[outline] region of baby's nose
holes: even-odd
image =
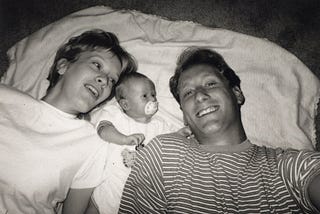
[[[153,101],[157,101],[157,100],[156,96],[150,96],[150,100]]]

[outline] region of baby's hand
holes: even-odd
[[[125,166],[129,168],[133,166],[134,165],[134,161],[136,156],[136,152],[128,149],[127,148],[123,150],[121,154],[123,158],[123,162]]]
[[[128,135],[126,138],[126,145],[134,145],[139,146],[144,141],[145,137],[144,135],[140,133],[135,133],[137,134]]]
[[[193,134],[189,127],[190,126],[186,126],[182,128],[177,131],[177,133],[189,139],[190,138],[194,135]]]

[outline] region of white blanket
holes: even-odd
[[[98,6],[79,11],[43,28],[14,45],[8,52],[11,63],[7,73],[2,77],[2,82],[27,92],[38,99],[44,95],[48,84],[46,78],[58,47],[70,38],[92,28],[99,28],[113,32],[118,36],[121,43],[137,59],[139,66],[139,71],[146,74],[155,82],[163,115],[173,122],[182,124],[182,117],[178,106],[169,91],[168,81],[174,70],[177,57],[182,50],[189,46],[203,46],[211,48],[223,55],[230,66],[235,70],[242,80],[242,89],[246,98],[246,102],[242,108],[243,123],[248,136],[253,143],[275,147],[287,147],[313,149],[315,145],[315,123],[316,105],[319,98],[319,80],[306,66],[293,55],[273,43],[266,40],[222,29],[210,28],[192,22],[182,21],[170,21],[160,17],[145,14],[137,11],[119,10],[114,10],[108,7]]]

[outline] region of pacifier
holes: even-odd
[[[145,109],[144,110],[146,115],[152,115],[156,113],[158,109],[158,102],[156,101],[148,101],[145,106]]]

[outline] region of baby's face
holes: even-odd
[[[144,78],[138,78],[140,79],[135,79],[130,81],[129,86],[127,92],[127,100],[128,104],[131,108],[126,112],[132,116],[139,117],[146,117],[150,118],[154,115],[153,114],[149,115],[145,113],[145,105],[150,101],[157,101],[156,94],[155,86],[151,80]]]

